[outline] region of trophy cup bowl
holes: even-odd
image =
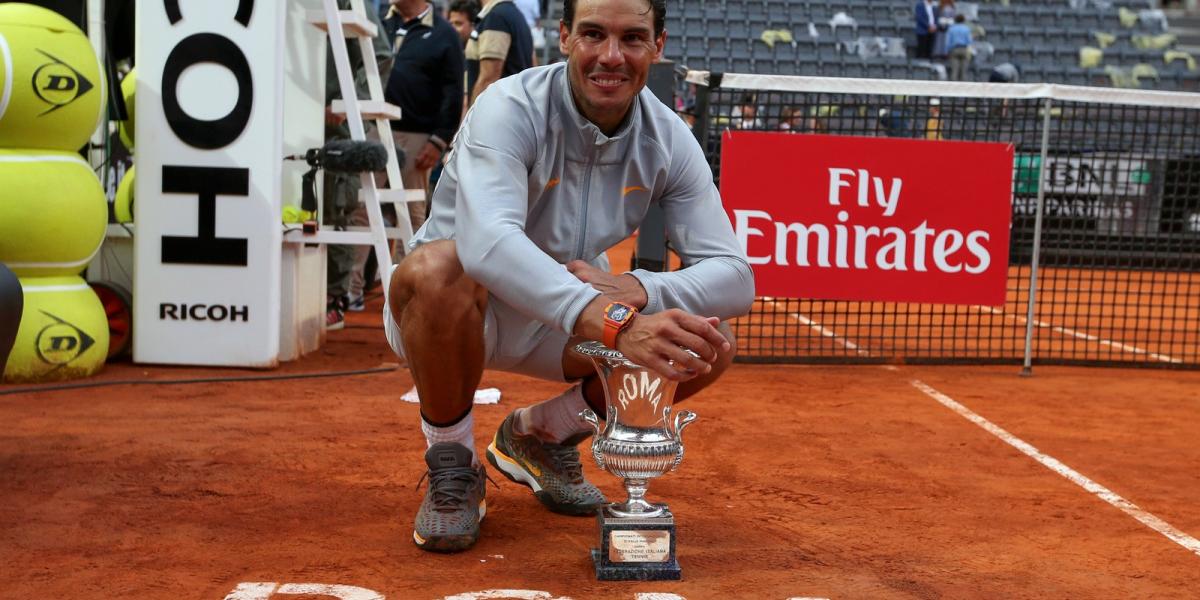
[[[658,580],[679,578],[679,566],[675,559],[674,518],[666,505],[649,503],[645,498],[649,480],[677,469],[684,456],[681,433],[697,416],[689,411],[673,412],[673,400],[677,382],[666,379],[646,368],[631,362],[619,352],[596,342],[585,342],[574,347],[576,352],[590,358],[600,375],[607,401],[606,417],[603,426],[592,409],[583,410],[579,416],[593,426],[595,433],[591,446],[593,458],[600,468],[622,479],[628,496],[625,502],[609,504],[599,511],[602,547],[592,550],[598,577],[603,580]]]

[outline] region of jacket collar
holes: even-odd
[[[433,3],[427,1],[425,10],[414,20],[427,27],[432,27],[434,23],[434,7]],[[385,20],[394,18],[399,19],[404,19],[394,5],[391,5],[385,17]],[[401,22],[401,27],[412,22],[412,20]]]
[[[564,61],[561,71],[561,100],[565,111],[575,128],[580,132],[581,140],[585,146],[605,146],[625,138],[633,128],[633,123],[640,119],[641,108],[640,91],[634,98],[625,119],[612,136],[607,136],[593,123],[580,113],[573,97],[567,65]]]

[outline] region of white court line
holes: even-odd
[[[846,349],[853,350],[860,356],[868,356],[870,352],[861,348],[855,343],[839,335],[835,332],[823,326],[819,323],[800,314],[795,312],[783,313],[796,320],[802,324],[809,327],[823,336],[831,339]],[[771,304],[773,306],[779,305],[768,297],[760,297],[760,301]]]
[[[1200,557],[1200,541],[1179,530],[1118,495],[1100,484],[1095,482],[987,420],[951,398],[918,380],[913,380],[912,385],[950,409],[989,432],[1054,472],[1060,475],[1166,537]]]
[[[1151,352],[1142,348],[1103,338],[1068,328],[1057,326],[1035,319],[1032,324],[1040,328],[1047,328],[1057,333],[1082,339],[1118,349],[1127,352],[1144,355],[1159,361],[1175,364],[1182,364],[1183,360],[1166,355]],[[1025,316],[1012,315],[993,307],[985,306],[974,306],[977,310],[997,315],[1002,315],[1006,318],[1014,320],[1021,324],[1029,322]]]

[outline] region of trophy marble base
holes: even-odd
[[[604,508],[597,513],[600,535],[600,548],[593,548],[591,552],[598,581],[647,581],[680,580],[681,570],[676,558],[675,529],[673,515],[666,510],[659,516],[651,518],[633,518],[613,516]]]

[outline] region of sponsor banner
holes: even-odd
[[[1130,154],[1118,153],[1090,153],[1081,155],[1048,157],[1044,174],[1045,190],[1049,194],[1095,197],[1143,197],[1149,193],[1154,183],[1154,173],[1148,161]],[[1014,161],[1016,194],[1034,196],[1038,193],[1037,181],[1042,159],[1039,154],[1017,154]]]
[[[1013,147],[1007,144],[728,131],[722,140],[721,189],[727,213],[755,272],[757,294],[767,296],[846,300],[999,305],[1005,302],[1013,169]]]
[[[281,186],[284,49],[283,30],[285,2],[211,2],[139,2],[137,41],[136,142],[137,164],[135,216],[134,359],[139,362],[264,367],[275,366],[279,356],[281,276]]]

